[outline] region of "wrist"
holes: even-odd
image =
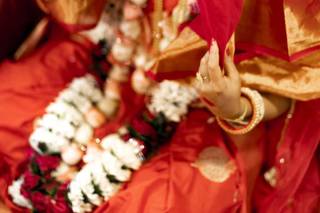
[[[245,118],[251,117],[253,112],[252,105],[250,101],[247,97],[241,96],[241,99],[240,99],[242,103],[242,105],[247,107],[247,109],[246,113]]]
[[[251,105],[249,100],[244,97],[240,97],[238,104],[237,104],[233,106],[237,106],[233,112],[226,114],[218,116],[224,119],[231,120],[238,120],[239,118],[243,118],[243,119],[249,116],[250,116],[251,110]]]
[[[241,91],[244,97],[246,97],[249,102],[249,107],[244,114],[240,117],[234,120],[230,120],[223,118],[218,117],[217,119],[218,123],[221,127],[223,129],[227,132],[233,134],[245,134],[247,133],[256,127],[262,120],[264,116],[265,112],[265,108],[263,98],[257,91],[249,89],[244,87],[245,88],[241,88]],[[251,116],[246,118],[243,116],[246,116],[246,113],[251,114]],[[251,110],[249,110],[251,105]],[[245,103],[245,98],[244,101],[243,103]]]

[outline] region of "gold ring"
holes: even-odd
[[[202,73],[197,72],[196,77],[196,78],[199,82],[204,83],[204,82],[209,80],[208,76],[204,76],[200,74]]]

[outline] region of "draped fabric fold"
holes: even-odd
[[[258,180],[254,194],[255,206],[256,211],[264,213],[265,212],[317,212],[320,207],[320,198],[319,194],[320,184],[319,151],[320,133],[320,99],[306,102],[298,102],[296,108],[285,133],[285,140],[281,146],[277,146],[280,136],[274,133],[279,131],[276,129],[282,129],[283,123],[279,125],[279,120],[270,122],[266,137],[268,137],[265,152],[266,160],[265,167],[274,166],[277,170],[277,184],[275,188],[271,187],[263,178],[263,174]]]
[[[288,62],[277,58],[265,56],[255,57],[251,59],[244,60],[237,64],[238,69],[241,75],[243,85],[263,91],[298,100],[305,101],[312,100],[320,98],[320,89],[319,85],[320,79],[320,50],[293,62]]]
[[[244,3],[242,15],[235,34],[236,42],[236,50],[235,60],[238,64],[238,68],[241,74],[243,84],[252,88],[303,101],[316,99],[320,97],[320,87],[318,86],[320,77],[320,68],[319,64],[320,50],[318,47],[320,43],[320,38],[317,31],[320,25],[319,18],[319,9],[320,5],[319,1],[307,0],[309,1],[284,0],[280,1],[246,0]],[[199,22],[196,27],[192,26],[193,30],[186,28],[182,31],[177,39],[171,43],[169,47],[159,56],[153,70],[159,80],[166,79],[176,79],[195,76],[201,59],[207,49],[207,44],[206,39],[209,39],[210,31],[207,27],[203,27]],[[227,33],[230,25],[225,25]],[[217,33],[221,31],[217,25]],[[216,23],[212,20],[212,24]]]
[[[217,41],[220,51],[220,57],[222,63],[225,53],[225,49],[230,38],[234,32],[240,18],[242,9],[243,0],[230,0],[226,1],[214,0],[197,0],[197,6],[199,10],[199,14],[187,25],[194,31],[210,45],[212,41],[212,39]]]
[[[262,0],[245,0],[244,7],[240,22],[237,28],[236,36],[237,44],[237,48],[247,52],[272,56],[289,61],[294,61],[310,54],[315,51],[320,49],[320,38],[318,29],[320,26],[320,2],[316,0],[308,0],[304,1],[296,0],[272,0],[268,1]]]
[[[240,74],[243,85],[266,92],[272,93],[286,97],[304,101],[316,99],[320,97],[320,89],[319,85],[320,75],[320,51],[315,51],[304,57],[291,62],[278,58],[270,56],[259,56],[253,57],[253,54],[249,54],[241,52],[235,55],[235,61]],[[202,39],[194,32],[190,28],[185,28],[180,34],[178,38],[172,42],[168,48],[158,57],[153,70],[158,80],[169,79],[179,79],[187,77],[193,77],[197,71],[201,59],[207,50],[207,46],[206,41]]]
[[[148,212],[161,213],[165,212],[176,213],[184,212],[188,213],[209,212],[248,212],[251,205],[250,201],[251,193],[263,159],[262,152],[263,145],[264,140],[262,132],[259,131],[252,135],[250,142],[250,152],[246,152],[246,146],[241,146],[230,145],[233,143],[227,140],[216,123],[208,123],[207,120],[212,116],[208,111],[200,109],[191,111],[186,119],[180,123],[173,137],[167,145],[166,145],[138,171],[134,174],[132,180],[114,197],[97,209],[94,213],[111,213],[115,212],[128,213]]]

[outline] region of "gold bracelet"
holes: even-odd
[[[253,111],[252,116],[250,120],[247,125],[242,125],[241,127],[237,128],[231,125],[229,122],[218,117],[217,120],[218,123],[223,130],[231,134],[239,135],[248,133],[249,132],[253,129],[263,120],[265,112],[265,108],[263,100],[263,98],[259,93],[258,91],[249,89],[250,88],[243,87],[245,88],[241,88],[241,93],[249,99],[252,105]]]
[[[248,108],[247,104],[244,103],[244,108],[245,106],[243,113],[238,117],[234,119],[229,119],[223,118],[223,120],[227,121],[233,124],[247,125],[248,123],[249,122],[245,120],[246,116],[247,116]]]

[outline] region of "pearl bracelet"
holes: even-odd
[[[249,132],[253,129],[263,120],[265,112],[265,108],[263,98],[259,93],[258,91],[249,89],[250,88],[243,87],[241,90],[242,95],[246,97],[250,100],[253,110],[252,116],[247,125],[241,125],[239,128],[232,125],[232,121],[230,122],[221,118],[217,117],[217,121],[220,127],[225,131],[231,134],[238,135],[245,134]]]

